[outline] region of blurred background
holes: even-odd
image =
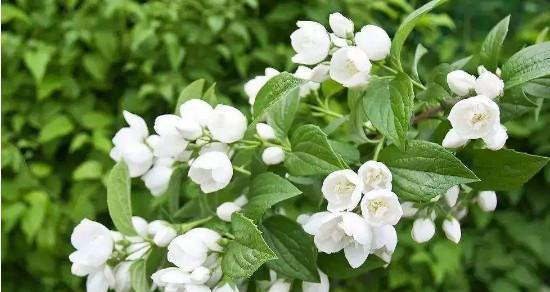
[[[121,111],[125,109],[141,115],[149,122],[157,115],[171,111],[180,90],[194,79],[205,78],[209,85],[215,81],[217,94],[223,102],[247,108],[247,100],[242,89],[243,83],[268,67],[294,72],[295,66],[289,61],[292,54],[289,38],[297,20],[313,19],[327,25],[329,13],[339,11],[353,20],[357,28],[370,23],[381,25],[392,35],[402,19],[426,1],[386,0],[310,0],[306,1],[208,0],[14,0],[2,2],[2,123],[1,127],[2,147],[2,290],[7,291],[83,291],[82,278],[71,276],[68,255],[72,251],[69,238],[73,227],[85,216],[111,226],[107,212],[104,179],[113,164],[108,154],[114,132],[123,125]],[[335,291],[442,291],[550,291],[550,167],[548,166],[522,189],[500,194],[496,213],[484,213],[473,207],[463,226],[463,241],[457,247],[440,234],[427,245],[414,244],[410,238],[410,221],[400,225],[400,240],[391,265],[351,280],[332,282]],[[505,59],[523,46],[533,44],[541,32],[550,27],[550,0],[455,0],[447,3],[422,19],[406,46],[405,58],[410,60],[417,44],[421,42],[430,52],[421,62],[420,75],[441,62],[451,62],[477,52],[484,37],[497,22],[511,13],[510,30],[503,49]],[[550,103],[540,101],[515,121],[506,124],[512,137],[507,144],[509,148],[550,157]],[[134,201],[145,206],[151,199],[140,181],[135,179]],[[548,41],[550,33],[540,36]]]

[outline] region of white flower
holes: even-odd
[[[382,189],[391,190],[392,188],[392,175],[390,171],[386,165],[380,162],[372,160],[366,162],[359,168],[358,173],[362,180],[363,180],[364,186],[363,192],[366,193],[372,190]]]
[[[180,235],[173,239],[168,246],[168,250],[167,257],[168,261],[176,265],[181,271],[190,272],[204,264],[208,257],[208,253],[211,251],[221,252],[221,247],[217,242],[221,237],[218,233],[206,228],[194,228],[182,235]]]
[[[370,60],[377,61],[385,59],[389,54],[391,46],[391,40],[385,30],[380,27],[373,25],[367,25],[362,28],[360,32],[356,33],[355,37],[355,41],[358,47],[365,52]]]
[[[188,174],[192,181],[200,185],[201,190],[205,193],[211,193],[225,188],[229,183],[233,174],[233,170],[231,162],[229,158],[226,154],[219,152],[209,152],[198,156],[198,158],[194,160],[190,167]]]
[[[267,292],[289,292],[291,287],[291,283],[286,281],[283,279],[278,279],[272,283]]]
[[[475,84],[476,80],[475,76],[471,75],[466,72],[462,70],[456,70],[447,74],[447,83],[452,92],[460,96],[465,96],[469,94],[475,88]]]
[[[373,228],[373,236],[372,249],[375,255],[379,256],[380,258],[389,263],[392,255],[395,250],[398,241],[396,232],[395,228],[391,225],[384,225],[380,227]]]
[[[224,143],[232,143],[242,139],[247,127],[247,119],[239,110],[231,106],[219,104],[216,107],[207,123],[207,126],[214,139]]]
[[[178,138],[193,141],[202,136],[202,128],[198,121],[193,120],[190,116],[181,117],[173,114],[167,114],[159,116],[155,119],[154,129],[156,133],[160,136],[167,136],[172,137],[172,139]]]
[[[252,105],[254,104],[256,97],[261,88],[272,78],[280,73],[280,72],[272,68],[265,68],[265,75],[261,75],[257,76],[245,83],[244,90],[249,99],[249,103]]]
[[[332,30],[336,35],[342,38],[347,38],[347,37],[352,35],[354,31],[354,25],[352,21],[344,16],[340,13],[333,13],[329,15],[329,23]]]
[[[500,127],[500,112],[497,104],[486,96],[479,95],[461,100],[452,107],[448,118],[457,135],[464,139],[475,139],[489,136]]]
[[[330,290],[330,283],[327,275],[320,270],[318,270],[320,278],[320,282],[318,283],[309,282],[303,281],[302,284],[302,292],[329,292]]]
[[[452,217],[451,218],[445,219],[442,225],[442,227],[447,238],[453,242],[457,244],[460,240],[461,236],[461,229],[460,224],[457,219],[456,219]]]
[[[276,138],[274,129],[269,125],[265,123],[257,123],[256,125],[256,129],[257,133],[260,138],[261,139],[266,141],[270,140],[274,140]]]
[[[195,238],[202,242],[210,251],[221,252],[223,248],[217,242],[222,238],[216,231],[206,228],[193,228],[185,233],[185,236]]]
[[[460,190],[460,186],[456,185],[447,190],[444,196],[446,202],[449,207],[453,207],[456,204]]]
[[[180,136],[169,136],[151,135],[146,139],[147,143],[153,150],[154,156],[162,158],[171,158],[176,157],[180,155],[185,152],[189,142]]]
[[[148,232],[149,236],[153,237],[162,229],[170,225],[169,223],[163,220],[153,220],[155,221],[151,221],[148,225]]]
[[[114,290],[117,292],[127,292],[131,290],[131,283],[130,272],[129,270],[132,264],[132,262],[127,261],[123,262],[122,262],[115,267],[114,272],[114,277],[115,281]]]
[[[205,127],[210,119],[211,115],[213,114],[213,110],[212,106],[205,101],[200,99],[190,99],[182,104],[179,109],[181,117],[187,120],[193,121],[199,124],[200,126]]]
[[[166,227],[162,228],[156,232],[153,238],[153,241],[157,246],[162,247],[168,246],[173,239],[177,236],[177,231],[173,228],[169,226],[164,226]]]
[[[361,212],[366,221],[375,226],[388,225],[394,225],[398,223],[403,213],[402,209],[396,194],[388,190],[380,189],[382,190],[374,190],[366,193],[361,202]]]
[[[330,38],[324,26],[316,22],[310,21],[298,21],[297,23],[298,29],[291,34],[291,44],[296,53],[291,59],[295,63],[307,65],[314,65],[324,60],[328,55],[330,47]]]
[[[191,280],[196,284],[203,284],[207,282],[210,278],[211,272],[208,268],[200,266],[191,272]]]
[[[414,203],[409,201],[401,203],[401,208],[402,206],[403,213],[402,217],[407,218],[408,218],[412,217],[416,215],[418,211],[418,208],[414,207]]]
[[[238,288],[236,286],[232,286],[228,283],[223,284],[225,285],[215,287],[212,291],[213,292],[239,292]]]
[[[475,90],[477,94],[486,96],[489,98],[493,99],[503,94],[504,87],[504,83],[502,79],[501,79],[496,75],[489,71],[481,72],[479,76],[475,81]]]
[[[142,180],[143,180],[146,186],[151,192],[155,196],[163,194],[168,188],[171,176],[173,172],[172,164],[173,160],[169,158],[157,158],[153,166],[146,174],[142,176]]]
[[[233,152],[229,145],[226,144],[221,142],[210,142],[210,143],[202,145],[198,155],[201,155],[210,152],[220,152],[225,154],[230,157],[233,155]]]
[[[194,283],[189,272],[175,267],[168,268],[162,269],[154,273],[151,277],[156,285],[164,288],[164,291],[177,292],[175,291],[194,292],[207,292],[211,291],[209,287],[205,285],[201,284]]]
[[[361,49],[351,46],[338,49],[333,55],[330,62],[329,74],[332,79],[346,87],[356,87],[366,85],[370,76],[370,71],[372,66],[366,54]]]
[[[98,269],[88,275],[86,283],[86,291],[91,292],[106,292],[109,288],[113,288],[115,285],[115,280],[112,269],[107,265],[103,265]]]
[[[457,131],[453,129],[450,129],[444,138],[442,142],[443,147],[452,149],[459,148],[467,144],[470,141],[467,139],[465,139],[458,135]]]
[[[329,212],[321,212],[312,215],[310,219],[303,227],[306,232],[314,236],[314,242],[319,251],[326,253],[334,253],[344,249],[345,256],[351,267],[356,268],[360,266],[364,263],[371,251],[372,235],[371,227],[362,217],[354,213],[350,212],[333,213]]]
[[[177,129],[180,135],[184,138],[190,141],[193,141],[197,139],[202,136],[203,132],[203,129],[199,122],[194,120],[190,117],[186,116],[187,117],[181,117],[179,122],[176,126]]]
[[[301,86],[300,89],[300,94],[299,92],[300,97],[304,97],[308,95],[312,92],[318,90],[320,87],[320,83],[309,81]],[[295,77],[306,80],[312,80],[313,72],[313,70],[305,66],[299,66],[294,74]]]
[[[106,227],[99,223],[84,218],[73,230],[71,237],[71,243],[76,250],[68,256],[72,263],[80,266],[80,271],[85,269],[89,271],[93,268],[102,266],[110,257],[112,253],[114,245],[114,242],[110,232]]]
[[[332,44],[337,47],[344,47],[348,46],[348,40],[344,38],[341,38],[336,35],[333,33],[332,32],[329,36]]]
[[[285,152],[284,151],[281,147],[276,146],[272,146],[267,148],[262,152],[262,161],[267,165],[275,165],[280,163],[284,161],[285,156]]]
[[[301,214],[297,216],[296,221],[298,223],[301,225],[303,225],[307,224],[307,223],[311,217],[311,214]]]
[[[222,220],[230,223],[232,214],[241,210],[240,206],[233,202],[225,202],[218,206],[216,210],[216,215]]]
[[[483,137],[483,141],[484,141],[488,149],[493,150],[499,150],[504,147],[506,141],[508,137],[506,128],[501,125],[497,126],[497,127],[493,133],[487,136]]]
[[[116,161],[124,160],[128,167],[130,176],[135,177],[140,176],[146,172],[151,166],[153,162],[153,154],[151,150],[145,142],[145,140],[148,136],[148,130],[145,121],[139,116],[126,111],[124,111],[123,114],[125,119],[129,126],[121,129],[116,133],[112,140],[114,147],[110,153],[111,158]]]
[[[344,211],[345,210],[352,211],[357,205],[361,198],[361,193],[363,189],[363,185],[359,176],[351,170],[338,170],[330,174],[324,179],[321,191],[328,202],[327,209],[332,212]]]
[[[144,218],[137,216],[132,216],[131,220],[133,228],[140,237],[144,238],[148,236],[148,223]]]
[[[310,80],[314,82],[321,83],[329,79],[330,77],[329,73],[330,67],[329,65],[322,63],[320,64],[319,64],[313,68],[311,73]]]
[[[481,209],[486,212],[491,212],[495,210],[497,205],[497,197],[495,192],[493,191],[480,191],[478,197],[477,196],[477,201]]]
[[[435,233],[435,226],[433,221],[429,218],[418,218],[413,222],[413,227],[411,233],[413,240],[419,243],[427,242],[428,241],[432,238]]]

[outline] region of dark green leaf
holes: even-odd
[[[502,68],[502,76],[505,83],[505,88],[508,89],[518,85],[520,85],[531,80],[545,76],[550,75],[550,42],[543,42],[545,43],[536,44],[525,48],[516,53],[506,61]]]
[[[488,34],[482,44],[480,52],[480,63],[486,67],[489,71],[495,71],[498,65],[498,59],[500,55],[500,51],[507,34],[510,20],[510,16],[508,16],[503,19],[496,25],[492,29]]]
[[[175,111],[176,114],[179,114],[179,109],[182,104],[186,101],[190,100],[191,99],[201,99],[204,85],[205,82],[204,79],[199,79],[194,81],[188,85],[181,91],[176,104]]]
[[[331,278],[344,280],[356,277],[369,271],[375,269],[380,268],[388,264],[379,258],[379,257],[372,255],[369,256],[366,261],[363,265],[355,269],[351,267],[345,257],[343,251],[338,253],[330,254],[320,253],[318,258],[318,262],[319,268]]]

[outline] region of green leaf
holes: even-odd
[[[524,84],[523,89],[526,94],[539,98],[541,98],[550,99],[550,78],[541,78],[539,79],[533,80]]]
[[[109,62],[103,57],[99,54],[88,54],[83,57],[83,65],[87,72],[95,79],[99,81],[104,81],[109,70]]]
[[[38,141],[42,143],[48,142],[71,133],[74,128],[72,121],[68,117],[61,115],[55,118],[49,122],[41,129],[39,134]]]
[[[81,164],[74,170],[73,174],[73,178],[76,182],[77,181],[89,179],[96,179],[101,178],[102,174],[102,166],[100,162],[94,160],[90,160],[85,162]]]
[[[338,153],[345,163],[350,164],[354,164],[359,163],[360,157],[360,153],[356,146],[349,143],[333,140],[329,140],[329,143],[336,153]]]
[[[269,80],[260,90],[258,93],[253,106],[253,123],[248,127],[253,127],[266,113],[270,112],[268,117],[273,123],[272,125],[276,130],[279,135],[286,132],[292,123],[296,110],[295,108],[297,103],[294,99],[299,99],[299,87],[307,81],[299,79],[286,72],[282,72]]]
[[[403,151],[406,145],[406,136],[408,131],[413,108],[413,101],[414,95],[411,82],[405,74],[399,74],[393,80],[383,79],[377,79],[372,81],[366,89],[361,109],[356,110],[363,110],[376,129],[388,138]]]
[[[44,220],[45,219],[49,201],[48,195],[42,191],[33,191],[25,196],[25,200],[31,205],[27,209],[21,221],[21,229],[25,235],[28,243],[32,241],[43,226]]]
[[[213,106],[217,104],[218,102],[217,97],[215,93],[215,89],[216,83],[213,83],[204,93],[204,94],[202,97],[202,99],[209,103],[209,104]]]
[[[277,203],[296,196],[303,193],[287,180],[271,172],[265,172],[254,178],[250,190],[249,201],[243,211],[246,216],[256,221],[260,219],[265,212],[267,210]]]
[[[107,182],[107,203],[110,216],[114,224],[118,231],[126,235],[134,235],[135,231],[131,223],[132,211],[130,192],[131,186],[127,165],[121,160],[112,169]]]
[[[365,89],[350,88],[348,91],[347,101],[350,112],[349,118],[350,122],[350,138],[359,145],[367,141],[367,137],[365,132],[363,128],[364,123],[368,120],[366,113],[364,110],[364,97]]]
[[[412,68],[412,73],[413,77],[419,80],[418,68],[418,64],[420,60],[428,51],[422,44],[418,44],[415,51],[414,60]]]
[[[320,282],[319,274],[317,270],[317,252],[312,237],[306,233],[300,225],[294,221],[284,216],[278,215],[273,216],[262,222],[260,228],[266,241],[269,246],[275,253],[278,259],[267,262],[267,266],[278,273],[283,274],[291,278],[311,282]]]
[[[443,195],[449,188],[455,185],[479,181],[475,174],[471,171],[457,158],[450,152],[441,146],[430,142],[414,140],[409,142],[409,146],[406,152],[401,151],[395,147],[391,146],[383,150],[380,154],[380,161],[386,164],[391,170],[393,177],[393,191],[401,198],[406,200],[427,202],[432,198],[439,195]]]
[[[500,55],[500,51],[507,34],[510,20],[510,16],[508,16],[503,19],[496,25],[492,29],[488,34],[482,44],[480,52],[480,63],[486,67],[489,71],[495,71],[498,65],[498,59]]]
[[[320,269],[331,278],[344,280],[356,277],[369,271],[375,269],[380,268],[388,264],[379,258],[379,257],[372,255],[369,256],[366,261],[363,265],[355,269],[351,267],[345,257],[343,252],[330,254],[320,253],[318,259],[318,264]]]
[[[149,284],[147,279],[149,278],[146,272],[146,261],[142,259],[134,262],[131,266],[130,269],[131,284],[133,291],[140,292],[146,292],[150,291]]]
[[[22,10],[15,6],[10,4],[2,3],[1,8],[2,13],[1,14],[1,22],[2,24],[10,22],[12,20],[19,20],[25,23],[30,25],[31,21],[28,15]]]
[[[256,270],[267,261],[277,259],[276,255],[269,247],[264,240],[260,231],[251,219],[245,217],[239,213],[234,213],[231,222],[232,229],[235,239],[230,242],[225,249],[225,253],[222,259],[221,266],[225,278],[231,281],[235,281],[239,279],[245,279],[251,277]]]
[[[545,43],[536,44],[525,48],[516,53],[508,59],[506,63],[502,67],[502,76],[505,83],[505,88],[508,89],[534,79],[549,75],[550,75],[550,42],[543,42]]]
[[[35,51],[29,51],[25,52],[24,56],[24,60],[25,64],[32,74],[37,84],[41,82],[43,78],[48,64],[51,58],[51,53],[47,50],[42,48]]]
[[[323,175],[328,174],[336,170],[348,168],[341,158],[333,149],[328,140],[326,135],[318,126],[312,125],[303,125],[295,130],[291,138],[292,152],[286,154],[285,161],[285,165],[291,175],[301,176],[316,175]]]
[[[414,11],[405,18],[397,30],[392,42],[390,54],[392,59],[393,64],[398,67],[398,69],[402,71],[401,58],[401,51],[406,40],[408,36],[412,31],[422,16],[426,14],[438,6],[447,1],[448,0],[434,0],[427,3],[421,7]]]
[[[201,99],[204,85],[206,80],[202,79],[197,79],[199,80],[194,81],[188,85],[181,91],[176,104],[175,111],[176,114],[179,114],[179,109],[182,104],[187,101],[191,99]]]
[[[470,168],[482,181],[471,184],[472,187],[482,190],[512,190],[520,187],[528,181],[547,164],[550,159],[546,157],[538,156],[519,152],[509,149],[502,149],[497,151],[493,151],[485,149],[474,149],[464,153],[464,160]]]

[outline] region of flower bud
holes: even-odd
[[[428,218],[419,218],[414,221],[413,226],[411,233],[413,240],[419,243],[423,243],[428,241],[434,236],[435,232],[435,226],[433,221]]]
[[[216,106],[216,107],[207,123],[207,126],[211,133],[214,139],[227,144],[235,142],[243,138],[245,132],[247,127],[247,119],[239,110],[231,106],[220,104]]]
[[[401,203],[401,207],[403,211],[403,213],[402,217],[407,218],[409,218],[415,216],[418,211],[418,210],[415,206],[414,208],[414,203],[409,201]]]
[[[461,236],[461,229],[460,224],[457,219],[456,219],[452,217],[449,219],[445,219],[443,223],[442,227],[447,238],[455,243],[459,243]]]
[[[188,175],[192,181],[200,185],[202,192],[207,193],[215,192],[224,188],[230,183],[233,173],[232,163],[227,155],[221,152],[213,151],[215,152],[209,152],[202,154],[191,163]]]
[[[231,221],[231,217],[234,212],[237,212],[241,210],[241,207],[236,204],[233,202],[225,202],[218,206],[216,210],[216,214],[220,219],[224,221],[229,222]]]
[[[348,42],[345,38],[341,38],[334,34],[330,34],[330,39],[332,44],[337,47],[344,47],[348,46]]]
[[[171,241],[177,236],[177,233],[175,229],[171,227],[166,227],[161,229],[155,234],[155,235],[153,239],[154,242],[157,246],[162,247],[168,246]]]
[[[144,219],[142,217],[136,216],[132,216],[131,220],[132,222],[133,227],[136,232],[140,237],[144,238],[148,236],[148,222]]]
[[[481,209],[486,212],[491,212],[495,210],[497,205],[497,197],[495,192],[493,191],[480,191],[478,197],[478,203]]]
[[[262,140],[266,140],[266,141],[275,139],[276,138],[274,130],[271,126],[265,123],[257,123],[256,125],[256,129],[257,133]]]
[[[184,138],[188,140],[193,141],[197,139],[202,136],[203,132],[203,130],[200,124],[192,119],[188,117],[184,117],[180,118],[179,122],[176,126],[177,129],[180,135]]]
[[[156,233],[167,226],[169,226],[169,223],[163,220],[153,220],[155,221],[151,221],[148,225],[148,234],[153,237],[157,234]]]
[[[330,47],[330,38],[324,26],[314,21],[298,21],[297,23],[298,29],[291,34],[291,44],[296,53],[291,59],[295,63],[307,65],[314,65],[324,60],[328,55]]]
[[[460,190],[460,186],[456,185],[447,190],[444,197],[446,202],[449,207],[453,207],[456,204]]]
[[[213,113],[213,107],[205,101],[200,99],[194,98],[196,99],[191,99],[185,102],[181,105],[179,109],[181,118],[190,119],[196,122],[201,126],[205,127],[210,118]]]
[[[504,82],[498,76],[493,73],[489,71],[485,71],[479,75],[475,82],[475,90],[478,94],[486,96],[493,99],[503,94],[504,86]]]
[[[358,47],[365,52],[370,60],[377,61],[385,59],[389,54],[391,46],[391,40],[385,30],[380,27],[373,25],[365,25],[355,36],[355,41]]]
[[[462,70],[456,70],[447,74],[447,83],[452,92],[460,96],[466,96],[469,92],[475,88],[476,78],[473,76]]]
[[[342,38],[348,38],[346,37],[352,34],[353,34],[354,29],[354,25],[352,21],[344,16],[340,13],[333,13],[329,15],[329,23],[331,28],[335,35]]]
[[[238,197],[234,200],[234,203],[238,206],[242,208],[243,207],[248,203],[248,200],[246,196],[244,195],[242,195]]]
[[[262,158],[263,162],[267,165],[275,165],[280,163],[284,161],[285,156],[285,152],[284,151],[281,147],[273,146],[265,149],[262,154]]]

